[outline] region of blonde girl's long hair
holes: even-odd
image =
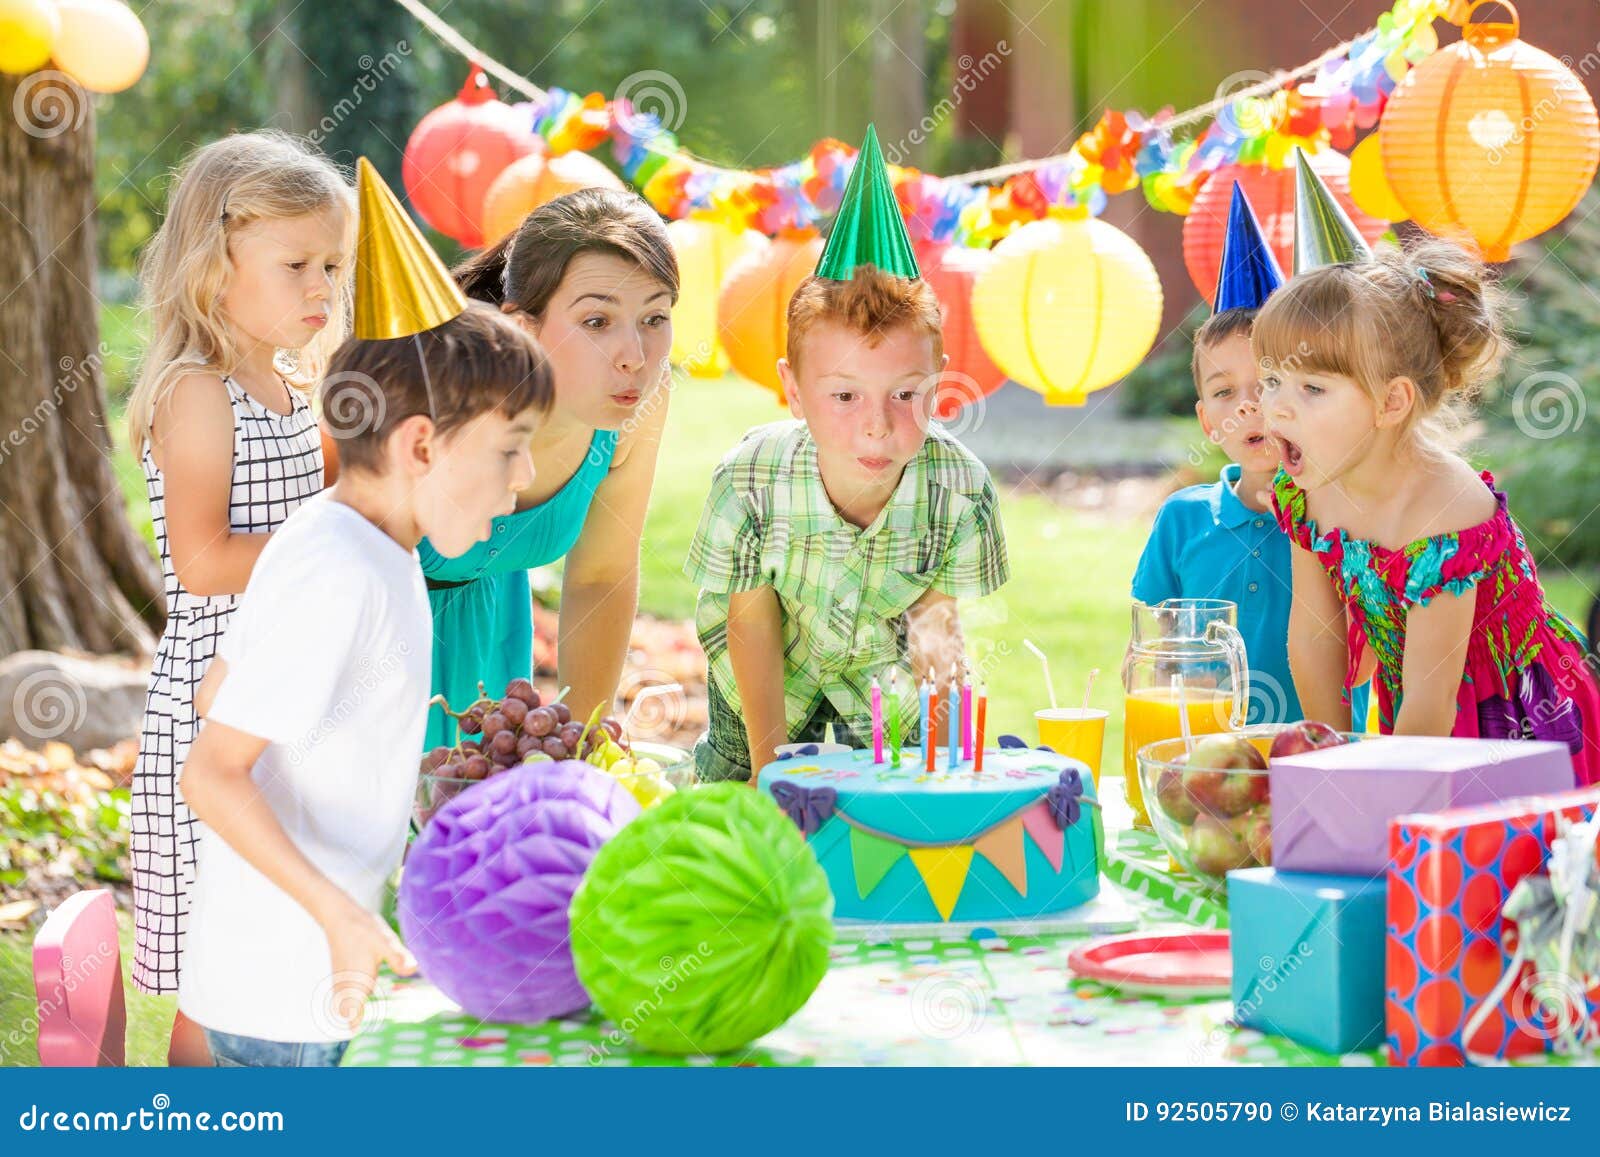
[[[203,370],[226,376],[236,371],[241,354],[221,305],[232,271],[227,240],[252,222],[292,218],[336,208],[354,220],[354,197],[348,180],[332,162],[300,140],[283,133],[264,131],[230,135],[192,152],[175,176],[164,220],[139,259],[143,306],[149,327],[149,343],[128,406],[129,439],[136,458],[141,458],[148,444],[154,416],[178,380],[186,373]],[[351,279],[348,262],[330,306],[329,324],[305,347],[278,359],[290,383],[303,391],[313,385],[349,327]]]

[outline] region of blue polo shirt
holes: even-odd
[[[1256,512],[1245,506],[1234,491],[1242,471],[1238,464],[1229,463],[1216,484],[1190,486],[1173,494],[1161,507],[1133,578],[1132,596],[1150,605],[1171,598],[1225,599],[1238,605],[1238,626],[1246,646],[1251,676],[1249,723],[1297,721],[1304,717],[1290,670],[1287,649],[1288,625],[1292,595],[1290,543],[1270,511]]]

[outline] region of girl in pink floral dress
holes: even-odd
[[[1273,495],[1280,522],[1295,544],[1289,650],[1296,686],[1308,717],[1349,725],[1348,691],[1371,671],[1384,733],[1553,740],[1568,746],[1580,784],[1600,782],[1600,699],[1586,642],[1578,630],[1547,604],[1531,554],[1490,473],[1476,473],[1450,446],[1447,434],[1477,387],[1493,373],[1506,347],[1497,293],[1479,266],[1453,245],[1434,241],[1406,252],[1385,246],[1371,261],[1324,266],[1297,276],[1270,299],[1255,323],[1251,341],[1260,360],[1266,427],[1282,455]]]

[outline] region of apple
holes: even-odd
[[[1225,817],[1241,816],[1267,800],[1269,791],[1269,779],[1267,774],[1263,771],[1235,772],[1227,775],[1214,790],[1215,814]]]
[[[1206,736],[1196,744],[1187,761],[1188,770],[1184,775],[1184,788],[1195,808],[1216,816],[1227,817],[1243,812],[1266,795],[1265,777],[1254,773],[1265,770],[1266,764],[1257,749],[1247,741],[1234,735]],[[1253,781],[1262,780],[1258,787]]]
[[[1234,734],[1223,733],[1204,736],[1197,741],[1189,754],[1188,766],[1195,769],[1231,770],[1236,769],[1264,769],[1268,766],[1258,749],[1246,739]]]
[[[1220,876],[1231,870],[1245,866],[1251,862],[1252,857],[1249,845],[1228,824],[1209,815],[1202,814],[1197,816],[1189,835],[1188,846],[1195,870],[1202,873]]]
[[[1181,825],[1187,825],[1193,822],[1197,814],[1197,808],[1185,789],[1184,773],[1175,768],[1168,768],[1162,771],[1158,779],[1156,793],[1157,801],[1163,813],[1172,821]]]
[[[1283,755],[1292,755],[1327,747],[1342,745],[1346,742],[1338,732],[1327,724],[1315,721],[1304,720],[1291,725],[1275,736],[1270,749],[1270,758],[1276,758]]]
[[[1271,838],[1270,807],[1259,805],[1229,821],[1230,827],[1244,841],[1256,863],[1262,866],[1271,866]]]

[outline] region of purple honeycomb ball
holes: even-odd
[[[584,1009],[590,998],[575,975],[570,948],[568,911],[572,896],[599,847],[641,811],[638,802],[619,782],[588,763],[572,760],[515,767],[474,786],[443,805],[413,844],[405,863],[397,904],[402,932],[424,975],[468,1014],[484,1020],[533,1023]]]

